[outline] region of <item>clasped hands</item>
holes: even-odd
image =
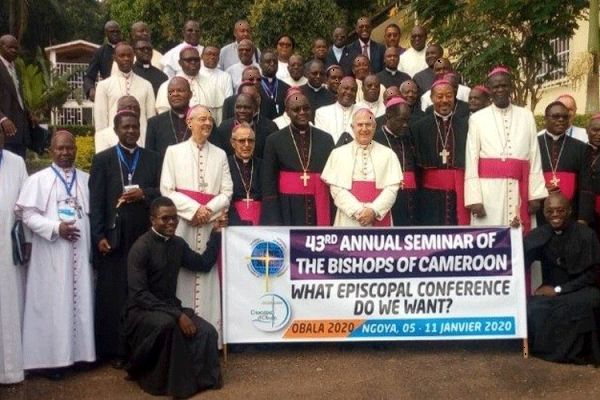
[[[363,207],[363,208],[354,214],[354,218],[358,221],[361,226],[367,226],[372,225],[376,217],[375,211],[371,208],[367,207]]]

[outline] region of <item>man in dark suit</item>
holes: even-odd
[[[271,49],[267,49],[262,52],[260,60],[260,66],[262,73],[262,78],[260,84],[261,98],[264,94],[274,102],[274,119],[284,113],[286,94],[290,86],[276,77],[278,66],[278,60],[276,52]]]
[[[190,134],[185,118],[189,105],[192,94],[188,81],[182,77],[173,77],[168,85],[168,101],[171,109],[149,119],[147,127],[146,136],[145,148],[154,151],[160,155],[161,164],[168,146],[176,144],[188,139]]]
[[[358,19],[355,27],[358,38],[356,41],[347,46],[349,53],[349,59],[350,65],[346,62],[343,66],[345,71],[349,76],[349,71],[351,71],[351,64],[355,57],[362,54],[369,58],[372,70],[373,73],[377,73],[384,69],[384,59],[385,47],[383,45],[370,39],[372,27],[370,19],[363,16]]]
[[[117,43],[121,42],[122,38],[120,28],[116,21],[108,21],[104,27],[107,42],[102,45],[95,53],[85,73],[83,86],[84,92],[92,102],[95,98],[95,83],[99,72],[103,80],[109,76],[110,76],[112,67],[114,50]]]
[[[255,87],[260,96],[259,112],[261,116],[269,119],[273,119],[276,117],[275,112],[275,104],[263,90],[261,90],[261,77],[259,68],[253,65],[245,68],[242,74],[242,81],[236,93],[226,98],[223,104],[223,109],[222,120],[228,119],[234,117],[235,102],[238,94],[242,92],[244,86],[251,85]]]
[[[120,110],[114,118],[114,130],[119,139],[118,144],[97,154],[92,163],[89,182],[90,194],[90,226],[95,253],[94,264],[97,269],[95,324],[96,330],[96,349],[100,358],[112,359],[114,368],[121,368],[126,355],[123,329],[121,319],[127,299],[127,256],[132,245],[149,227],[149,206],[155,198],[160,196],[159,184],[161,164],[157,153],[137,146],[140,133],[139,116],[131,110]],[[117,208],[120,218],[120,235],[115,238],[110,229],[115,223]]]
[[[349,57],[349,53],[347,47],[347,32],[346,28],[342,27],[336,27],[333,32],[333,43],[326,55],[325,62],[325,69],[327,70],[330,66],[335,65],[339,65],[348,64]]]
[[[26,148],[31,143],[30,122],[30,117],[25,105],[14,61],[17,57],[19,50],[19,45],[17,39],[10,35],[5,35],[0,38],[0,88],[2,88],[0,98],[0,127],[5,135],[5,141],[4,148],[24,158],[26,154]]]

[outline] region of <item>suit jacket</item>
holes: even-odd
[[[371,39],[369,48],[370,54],[371,71],[374,73],[377,73],[383,70],[384,66],[384,60],[385,46]],[[355,57],[362,54],[362,49],[361,45],[358,40],[347,46],[349,54],[349,56],[346,61],[343,67],[345,72],[352,71],[352,63]]]
[[[92,58],[85,73],[83,87],[85,95],[88,95],[91,88],[93,89],[99,72],[102,79],[104,79],[110,76],[112,67],[113,59],[114,49],[109,43],[104,43],[101,47],[97,49]]]
[[[261,103],[259,113],[261,116],[272,120],[278,116],[275,113],[276,109],[274,103],[262,89],[260,92],[261,99]],[[233,95],[228,97],[224,101],[223,106],[222,121],[234,117],[235,113],[235,102],[237,97],[237,93]]]
[[[26,109],[21,107],[18,100],[17,90],[21,91],[21,97],[24,101],[22,94],[21,88],[15,88],[13,80],[4,63],[0,61],[0,88],[3,88],[0,91],[0,119],[5,117],[11,120],[14,124],[17,130],[15,136],[9,136],[5,135],[5,144],[11,144],[22,145],[26,146],[30,145],[31,139],[29,115]]]
[[[291,88],[288,84],[281,80],[277,78],[278,84],[276,94],[274,99],[271,99],[261,82],[260,90],[261,94],[261,98],[267,97],[268,99],[275,100],[270,102],[271,107],[270,114],[275,116],[271,119],[281,116],[284,112],[285,108],[285,99],[287,95],[287,91]]]
[[[120,168],[120,162],[114,146],[97,154],[94,158],[92,164],[89,183],[90,193],[90,224],[93,246],[95,250],[99,241],[104,238],[107,230],[115,217],[117,200],[123,192],[123,182],[127,185],[127,171],[125,167]],[[140,156],[136,170],[131,183],[139,185],[145,195],[141,205],[144,209],[148,209],[152,201],[160,195],[159,184],[160,180],[161,166],[158,154],[152,151],[139,147]],[[138,203],[121,206],[130,207]],[[125,177],[120,176],[122,170]]]
[[[342,55],[339,61],[337,60],[332,48],[331,46],[327,53],[325,61],[325,69],[329,68],[332,65],[341,65],[345,75],[351,75],[351,69],[347,74],[344,66],[352,65],[350,58],[348,47],[344,47],[342,51]]]

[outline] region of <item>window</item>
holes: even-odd
[[[542,63],[542,66],[536,78],[544,82],[557,80],[565,77],[569,63],[570,45],[570,39],[566,39],[554,39],[550,41],[550,44],[553,48],[554,52],[558,59],[559,63],[559,67],[552,66],[545,62]]]

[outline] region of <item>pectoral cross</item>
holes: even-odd
[[[551,182],[553,186],[558,187],[559,183],[560,183],[560,179],[554,174],[553,173],[552,178],[550,181]]]
[[[250,194],[248,193],[247,192],[245,199],[241,200],[244,201],[246,203],[246,207],[248,210],[250,202],[253,202],[254,200],[250,198]]]
[[[445,147],[439,154],[442,158],[442,160],[443,164],[447,164],[448,160],[449,155],[450,157],[450,153]]]
[[[303,182],[303,186],[306,187],[308,186],[308,181],[310,178],[310,177],[305,170],[300,178]]]

